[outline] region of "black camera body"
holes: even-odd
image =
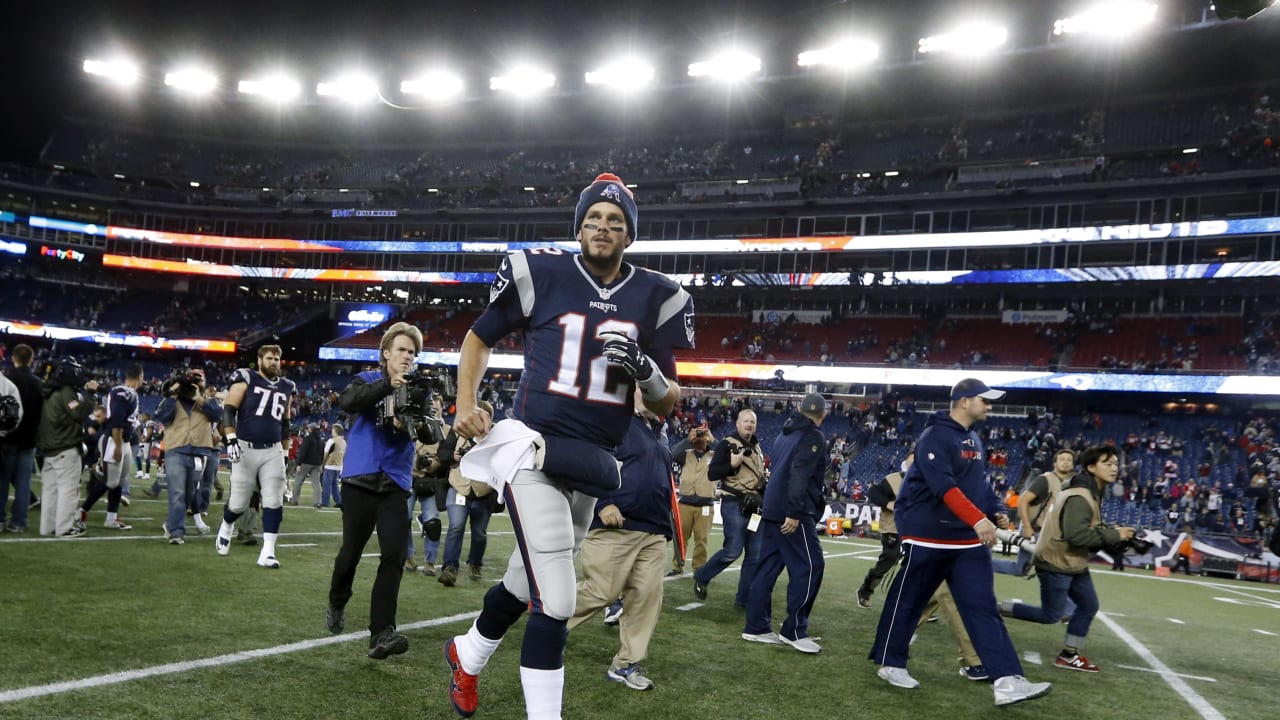
[[[443,440],[443,420],[435,414],[432,401],[436,397],[447,398],[452,395],[452,381],[445,370],[433,370],[406,376],[404,384],[394,389],[392,393],[381,400],[378,405],[379,425],[385,428],[392,428],[397,420],[414,441],[430,445]]]
[[[204,380],[203,374],[200,370],[181,369],[176,371],[165,381],[164,386],[166,393],[171,393],[178,398],[184,400],[194,400],[199,392],[199,386]]]
[[[1109,546],[1105,549],[1110,553],[1120,555],[1131,553],[1139,556],[1149,554],[1154,547],[1154,543],[1135,534],[1132,538]]]
[[[45,384],[55,388],[70,387],[78,390],[84,386],[89,379],[83,367],[74,356],[64,356],[56,359],[45,360],[38,366],[36,374]]]

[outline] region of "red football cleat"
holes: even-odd
[[[455,710],[460,716],[466,718],[475,714],[478,704],[478,693],[477,684],[478,676],[467,673],[462,667],[453,637],[444,644],[444,657],[452,672],[452,676],[449,688],[449,697]]]

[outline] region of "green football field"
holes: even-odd
[[[128,534],[104,530],[101,509],[90,517],[88,538],[40,540],[31,533],[0,537],[0,645],[5,657],[0,682],[0,718],[450,718],[441,644],[466,629],[514,546],[509,518],[498,514],[491,523],[486,583],[461,578],[453,589],[418,574],[405,574],[398,619],[411,641],[409,653],[380,662],[366,658],[368,593],[378,559],[365,558],[347,614],[347,633],[333,638],[324,627],[328,578],[340,538],[340,514],[333,510],[287,507],[276,572],[256,567],[257,548],[235,545],[229,558],[215,555],[212,536],[189,534],[186,546],[169,546],[160,537],[166,504],[139,498],[121,517],[135,526]],[[811,631],[825,649],[817,656],[741,641],[742,613],[732,606],[735,569],[715,580],[706,603],[697,603],[689,576],[667,581],[663,613],[644,667],[657,686],[651,693],[634,691],[604,679],[618,632],[594,620],[571,633],[566,654],[565,718],[874,718],[878,720],[1007,716],[1141,719],[1276,718],[1280,710],[1275,660],[1280,654],[1280,587],[1200,578],[1154,578],[1150,572],[1093,570],[1104,613],[1095,621],[1085,653],[1104,670],[1095,676],[1051,667],[1065,628],[1007,621],[1029,678],[1056,683],[1049,697],[1002,709],[994,708],[990,686],[958,676],[955,643],[944,621],[923,626],[913,646],[910,670],[923,686],[914,692],[893,688],[877,678],[867,656],[883,596],[878,591],[871,611],[857,607],[853,592],[879,551],[875,540],[826,539],[827,574],[812,617]],[[514,628],[481,678],[479,718],[524,718],[517,671],[522,622]],[[997,596],[1038,599],[1038,583],[997,575]],[[775,598],[775,617],[783,614],[785,577]]]

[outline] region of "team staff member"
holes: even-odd
[[[930,416],[915,448],[916,462],[908,469],[894,515],[902,539],[903,560],[886,597],[870,658],[881,665],[877,675],[894,686],[911,689],[920,685],[905,669],[910,640],[926,604],[943,582],[948,582],[965,626],[991,676],[996,678],[994,685],[995,705],[1006,705],[1045,695],[1051,690],[1051,683],[1031,683],[1022,676],[1022,666],[998,611],[993,588],[993,574],[989,546],[996,541],[996,522],[1008,526],[1008,518],[999,513],[1001,505],[987,481],[982,444],[973,427],[988,416],[992,401],[1005,396],[976,379],[964,379],[952,388],[950,410]]]
[[[817,519],[823,511],[822,493],[827,460],[824,437],[819,429],[827,414],[824,397],[812,392],[802,399],[798,412],[786,421],[781,434],[773,444],[773,472],[764,497],[760,564],[749,591],[746,623],[742,637],[749,641],[789,645],[802,653],[817,654],[822,648],[808,636],[808,619],[822,582],[825,563],[816,530]],[[785,565],[788,574],[786,618],[777,635],[771,631],[772,597],[776,581]]]
[[[735,432],[717,445],[709,466],[709,479],[721,485],[721,509],[724,537],[722,548],[694,573],[694,593],[701,600],[705,600],[709,583],[745,552],[735,599],[736,606],[745,608],[751,582],[757,570],[760,553],[759,515],[766,483],[764,455],[756,435],[757,419],[754,410],[744,409],[739,412],[735,425]]]
[[[77,537],[85,533],[83,526],[77,523],[76,503],[82,471],[80,448],[85,436],[85,423],[95,410],[95,399],[90,393],[97,391],[98,383],[92,380],[85,382],[74,359],[64,358],[59,363],[60,373],[45,380],[36,444],[43,456],[40,534],[64,537]],[[105,426],[106,415],[104,407],[101,412],[101,420]]]
[[[29,505],[31,501],[31,478],[37,445],[38,429],[42,421],[42,407],[45,395],[41,381],[31,370],[35,352],[27,344],[17,344],[11,352],[13,367],[6,375],[16,388],[21,401],[22,421],[0,441],[0,531],[6,530],[5,515],[9,505],[8,490],[13,487],[12,514],[8,517],[7,529],[11,532],[24,532],[27,528]]]
[[[690,430],[688,438],[671,449],[674,465],[678,467],[680,524],[686,548],[691,535],[694,542],[691,560],[695,573],[706,564],[709,533],[713,521],[716,487],[709,475],[712,458],[711,447],[716,441],[709,429],[702,427]],[[678,543],[673,556],[673,566],[668,575],[678,575],[684,572],[685,558],[681,553]]]
[[[254,491],[261,493],[263,544],[257,563],[261,568],[278,569],[280,565],[275,553],[277,540],[283,515],[283,495],[286,488],[285,459],[289,451],[292,398],[297,385],[281,375],[281,348],[276,345],[263,345],[257,352],[258,369],[240,368],[233,373],[224,406],[223,430],[228,458],[231,462],[231,491],[223,512],[223,518],[215,543],[218,555],[228,556],[236,520],[249,508]]]
[[[198,385],[192,386],[174,381],[166,390],[166,396],[157,407],[156,420],[165,426],[165,472],[167,484],[168,506],[167,518],[162,528],[170,544],[181,545],[185,542],[185,520],[188,509],[192,508],[192,515],[200,535],[209,531],[199,512],[198,493],[209,459],[209,450],[214,447],[212,424],[222,420],[222,408],[217,399],[206,397],[204,374],[199,369],[190,372],[199,378]]]
[[[1119,457],[1114,447],[1092,446],[1081,454],[1080,461],[1083,471],[1062,488],[1057,500],[1044,514],[1042,531],[1037,549],[1035,566],[1041,589],[1041,606],[1037,607],[1018,602],[1006,602],[1001,605],[1002,613],[1013,618],[1049,624],[1060,623],[1068,597],[1076,606],[1068,622],[1063,649],[1055,660],[1055,667],[1093,673],[1098,672],[1098,666],[1079,653],[1100,606],[1089,569],[1089,558],[1093,552],[1129,541],[1134,535],[1134,529],[1129,527],[1110,528],[1101,523],[1100,502],[1109,485],[1117,480],[1119,469]]]
[[[344,626],[344,609],[352,594],[352,584],[364,549],[376,527],[380,549],[380,561],[370,598],[370,658],[381,660],[408,651],[409,639],[396,631],[396,611],[410,528],[407,508],[414,464],[414,444],[406,429],[378,422],[377,404],[406,382],[406,376],[412,371],[422,346],[422,334],[416,327],[399,321],[386,330],[380,343],[380,370],[359,372],[338,399],[342,410],[354,416],[342,473],[343,519],[342,545],[334,562],[326,623],[331,633],[340,633]]]
[[[649,642],[655,630],[662,604],[665,545],[673,536],[671,496],[670,453],[655,433],[661,418],[644,408],[641,399],[636,400],[637,413],[615,455],[622,465],[620,489],[597,500],[596,513],[579,554],[584,578],[578,583],[576,610],[568,625],[570,631],[622,595],[627,610],[620,618],[620,648],[611,661],[606,677],[635,690],[649,690],[655,686],[638,664],[647,657]]]
[[[870,601],[876,584],[896,565],[901,556],[900,541],[894,517],[894,506],[902,485],[905,471],[914,461],[914,450],[910,450],[901,465],[901,471],[887,475],[867,492],[867,499],[882,509],[879,524],[880,537],[882,550],[874,566],[869,570],[857,592],[857,604],[863,608],[871,608]]]

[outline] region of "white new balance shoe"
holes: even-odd
[[[995,705],[1002,706],[1040,697],[1048,694],[1052,688],[1052,684],[1048,682],[1032,683],[1024,677],[1019,675],[1003,676],[994,682],[994,695]]]

